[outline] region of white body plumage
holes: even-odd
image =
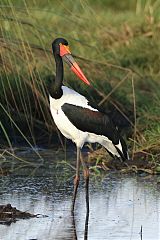
[[[63,94],[61,98],[57,99],[55,99],[50,96],[49,95],[50,107],[51,113],[57,127],[66,138],[70,139],[74,142],[75,142],[76,146],[82,148],[85,142],[94,143],[96,142],[102,145],[110,152],[114,155],[118,157],[120,157],[119,153],[117,152],[116,147],[122,152],[122,146],[120,142],[120,140],[118,145],[114,145],[111,140],[109,140],[106,136],[100,135],[95,134],[90,132],[84,132],[80,130],[71,123],[71,122],[65,114],[62,109],[62,106],[66,103],[70,104],[74,104],[75,106],[79,106],[85,108],[87,108],[93,111],[98,111],[98,110],[88,105],[88,101],[85,97],[73,90],[65,86],[62,86]],[[81,116],[78,117],[81,118]]]

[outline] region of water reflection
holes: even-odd
[[[77,234],[76,230],[75,221],[74,213],[75,212],[71,211],[72,223],[74,236],[73,234],[73,240],[77,240]]]
[[[68,240],[72,239],[73,240],[78,240],[77,233],[76,225],[76,221],[75,216],[73,211],[71,211],[71,225],[69,229],[68,227],[68,230],[62,234],[61,230],[58,234],[57,232],[57,239],[61,240],[60,239]],[[84,240],[88,240],[88,232],[89,216],[89,211],[86,212],[86,213],[84,228]],[[82,219],[81,221],[83,221]],[[60,238],[59,236],[60,234]]]
[[[88,240],[88,230],[89,216],[89,211],[87,211],[86,214],[85,222],[84,233],[84,240]],[[78,240],[77,236],[77,232],[75,222],[75,218],[73,210],[71,213],[72,221],[73,234],[73,238],[71,239],[75,240]]]
[[[88,238],[88,231],[89,217],[89,211],[87,211],[86,214],[85,225],[84,236],[84,240],[87,240]]]
[[[1,198],[1,204],[5,204],[10,203],[18,209],[36,214],[46,215],[49,217],[40,217],[35,219],[23,220],[18,221],[10,226],[4,226],[0,225],[0,239],[5,240],[27,240],[32,239],[45,240],[70,240],[76,239],[80,240],[84,239],[91,240],[139,240],[156,240],[160,239],[160,209],[159,178],[155,177],[151,178],[118,176],[111,175],[106,177],[103,181],[95,181],[92,179],[90,183],[90,215],[86,216],[85,193],[83,184],[81,183],[77,198],[75,209],[75,216],[71,215],[70,207],[71,205],[73,187],[71,182],[59,184],[58,180],[53,177],[34,177],[30,178],[22,177],[3,177],[0,182]],[[142,225],[142,235],[140,233]]]

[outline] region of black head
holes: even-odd
[[[78,65],[75,61],[71,54],[71,52],[69,48],[67,40],[63,38],[58,38],[53,41],[52,46],[53,54],[55,59],[56,65],[56,80],[58,76],[58,78],[61,80],[56,81],[55,86],[59,81],[59,83],[63,81],[63,61],[67,63],[72,71],[83,81],[88,85],[90,85],[90,83],[87,79]]]
[[[54,54],[60,54],[60,44],[62,44],[66,46],[68,46],[68,43],[66,39],[62,38],[56,38],[52,43],[52,49]]]

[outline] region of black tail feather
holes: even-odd
[[[129,158],[127,146],[123,138],[120,136],[120,141],[122,148],[122,152],[116,145],[115,147],[116,149],[123,161],[125,161],[129,160]]]

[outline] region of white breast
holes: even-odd
[[[65,86],[62,86],[63,94],[61,98],[59,99],[55,99],[50,96],[50,106],[51,110],[52,108],[56,110],[60,110],[61,106],[66,103],[73,104],[77,106],[80,106],[91,109],[95,111],[97,111],[97,109],[95,109],[88,105],[88,101],[84,96],[69,88]]]
[[[67,103],[77,105],[75,106],[80,106],[85,107],[96,111],[98,110],[91,108],[93,107],[88,106],[88,100],[83,96],[71,89],[65,86],[63,86],[62,89],[63,90],[63,94],[61,98],[59,99],[55,99],[50,96],[49,98],[50,102],[50,107],[51,113],[56,125],[61,132],[66,138],[70,139],[74,142],[80,147],[82,147],[88,136],[88,134],[87,132],[83,132],[78,129],[71,123],[62,110],[62,108],[63,104]]]

